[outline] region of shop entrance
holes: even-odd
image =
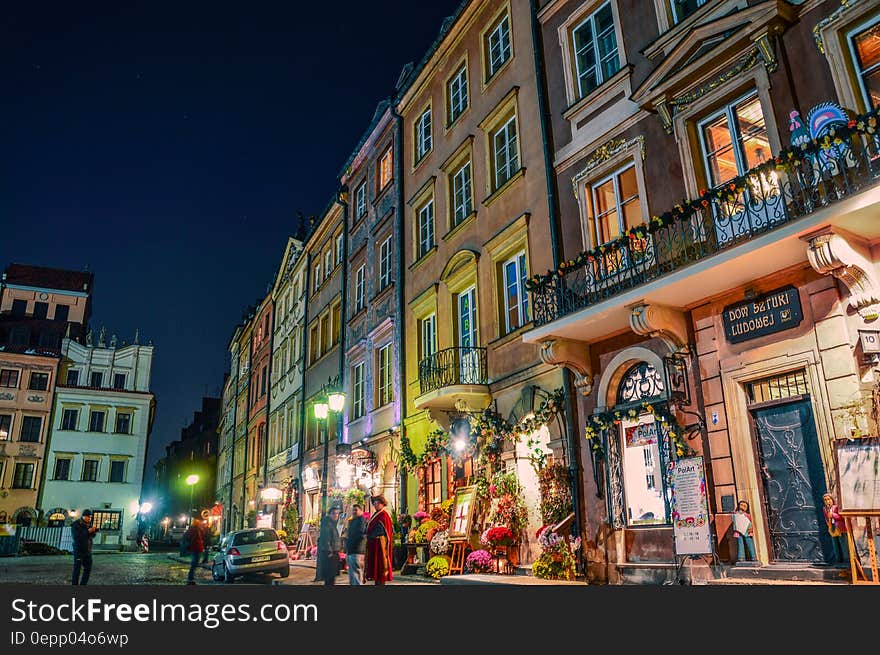
[[[826,553],[832,552],[828,543],[822,512],[822,496],[825,491],[825,479],[805,373],[801,371],[749,384],[751,417],[758,448],[758,456],[771,544],[771,560],[778,562],[820,563],[826,560]]]

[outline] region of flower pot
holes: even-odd
[[[507,557],[508,561],[511,566],[519,566],[520,560],[519,545],[511,545],[507,547]]]

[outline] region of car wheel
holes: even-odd
[[[234,577],[229,571],[228,567],[224,564],[224,568],[223,581],[230,584],[234,582]]]
[[[218,572],[216,566],[217,565],[212,564],[212,579],[215,581],[221,581],[222,577]]]
[[[287,578],[289,575],[290,569],[289,565],[280,570],[279,573],[280,578]]]

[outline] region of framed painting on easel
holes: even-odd
[[[456,489],[455,494],[451,520],[449,528],[449,537],[450,541],[467,541],[470,535],[471,526],[476,498],[476,486],[465,486]]]
[[[865,437],[854,439],[835,439],[835,448],[838,484],[838,505],[841,512],[880,513],[880,437]]]

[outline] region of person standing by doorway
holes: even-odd
[[[356,503],[353,507],[353,515],[349,520],[346,541],[346,558],[350,585],[357,586],[363,584],[363,568],[366,546],[366,521],[364,516],[363,507]]]
[[[87,585],[92,566],[92,543],[98,528],[92,525],[92,512],[89,508],[82,512],[81,518],[75,521],[71,526],[73,542],[73,555],[74,559],[73,568],[72,585]]]
[[[193,517],[189,526],[183,537],[185,543],[190,556],[190,566],[187,579],[187,584],[191,585],[195,585],[195,572],[205,548],[204,543],[203,528],[201,522],[198,517]]]
[[[320,576],[325,585],[335,585],[335,579],[339,573],[340,553],[342,545],[338,527],[338,522],[340,514],[340,507],[334,506],[329,509],[321,521],[321,531],[319,537],[319,545],[317,553]]]
[[[391,556],[391,550],[393,543],[393,528],[391,518],[386,508],[387,502],[382,495],[372,497],[373,512],[367,527],[367,547],[365,567],[365,576],[367,580],[374,580],[376,585],[383,585],[393,579]]]

